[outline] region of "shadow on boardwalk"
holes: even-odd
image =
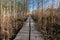
[[[30,40],[44,40],[43,35],[39,32],[36,30],[34,21],[33,21],[31,17],[28,17],[28,18],[22,29],[21,29],[14,40],[29,40],[29,28],[30,30],[29,23],[29,18],[30,20],[31,24],[30,22],[31,28],[31,33],[30,37],[31,35]]]

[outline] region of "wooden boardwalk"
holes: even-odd
[[[30,22],[31,28],[31,33],[30,37],[31,35],[30,40],[44,40],[44,39],[41,33],[37,31],[35,27],[36,27],[34,22],[31,17],[28,17],[28,18],[25,24],[21,30],[19,32],[14,40],[29,40],[29,28],[30,30],[29,23],[29,18],[30,20],[31,24]]]

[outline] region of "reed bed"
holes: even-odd
[[[14,39],[19,30],[20,30],[27,19],[27,15],[23,15],[25,16],[21,15],[15,14],[17,15],[10,14],[12,15],[8,14],[10,15],[4,15],[4,14],[0,16],[0,39],[5,40],[10,40]]]
[[[60,40],[60,21],[59,20],[60,20],[59,12],[57,11],[58,9],[57,10],[55,9],[53,10],[54,11],[54,13],[51,11],[52,9],[47,9],[47,10],[44,10],[45,12],[42,13],[42,11],[39,13],[36,12],[32,14],[32,18],[35,22],[36,23],[36,27],[39,32],[41,32],[43,35],[45,39],[45,40]],[[51,13],[53,13],[51,16]],[[57,16],[56,13],[57,13]],[[43,15],[42,15],[43,14]],[[53,14],[54,14],[54,15]]]

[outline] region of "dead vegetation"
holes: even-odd
[[[58,10],[57,12],[58,9],[51,10],[53,9],[49,8],[45,10],[42,10],[45,12],[40,11],[42,12],[39,12],[39,13],[35,11],[35,14],[33,11],[32,17],[36,23],[36,26],[38,27],[36,27],[38,31],[39,31],[44,35],[45,39],[46,40],[60,40],[60,20],[59,22],[60,18],[59,12],[60,13]],[[42,16],[42,14],[43,14],[43,15]]]
[[[10,3],[11,1],[8,0],[5,0],[5,1],[3,0],[4,2],[6,1],[8,1],[6,2],[7,4],[3,4],[2,0],[0,0],[0,2],[1,4],[0,4],[0,40],[13,40],[19,31],[21,29],[27,19],[27,18],[28,17],[27,14],[24,11],[21,10],[18,10],[18,8],[15,8],[17,5],[15,5],[15,2],[16,0],[12,0],[13,1],[12,6],[11,3]],[[20,2],[19,6],[18,6],[19,8],[23,8],[23,7],[21,7],[22,5]],[[7,5],[8,4],[8,6]],[[24,12],[24,14],[23,13]],[[20,5],[21,5],[21,6]],[[21,11],[22,11],[22,12]],[[24,15],[25,14],[25,15]]]

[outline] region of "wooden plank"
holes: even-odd
[[[36,27],[35,24],[35,22],[31,19],[33,18],[29,17],[28,18],[25,24],[21,30],[19,32],[14,40],[29,40],[29,27],[30,29],[29,24],[29,18],[30,20],[31,24],[30,22],[31,28],[31,32],[30,37],[31,35],[30,40],[44,40],[44,39],[41,33],[37,31],[35,27]]]

